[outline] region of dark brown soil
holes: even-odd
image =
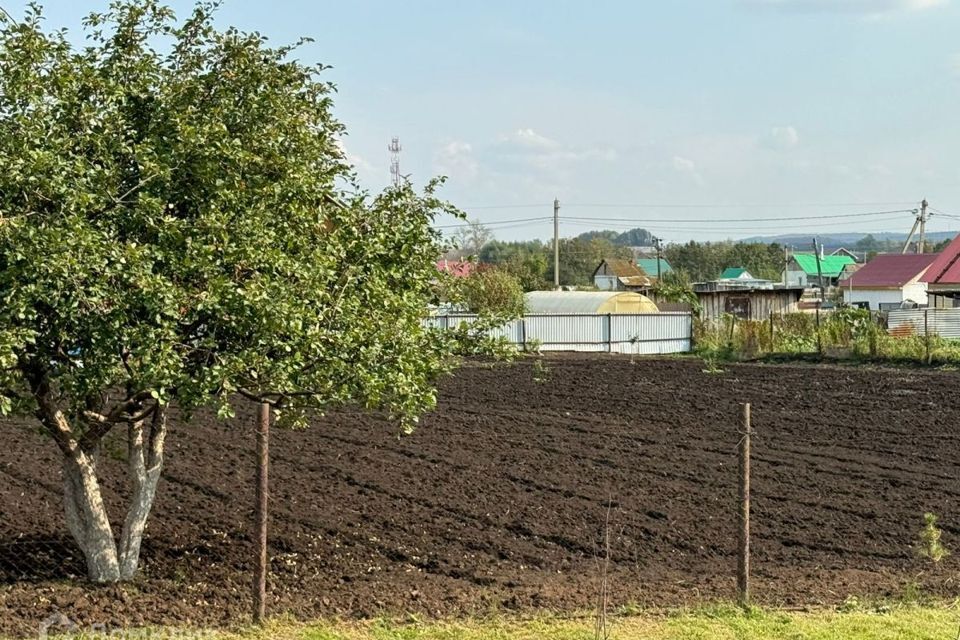
[[[532,360],[508,366],[467,365],[441,384],[440,405],[411,437],[398,437],[395,427],[370,415],[343,413],[321,418],[308,431],[273,432],[270,612],[305,617],[411,612],[440,615],[543,608],[573,610],[593,607],[599,583],[598,556],[608,509],[612,553],[609,581],[614,603],[668,606],[734,597],[739,402],[752,402],[756,436],[753,443],[753,560],[756,600],[770,604],[833,604],[849,596],[899,597],[912,584],[929,594],[955,597],[959,553],[934,566],[913,551],[925,510],[940,514],[946,547],[960,544],[960,431],[956,428],[960,375],[946,372],[802,366],[729,365],[724,374],[705,374],[699,361],[563,355],[547,359],[547,381],[535,382]],[[65,577],[84,571],[63,531],[57,453],[29,421],[0,422],[0,634],[33,634],[42,618],[57,610],[84,623],[232,625],[246,620],[250,606],[253,448],[251,407],[245,407],[228,425],[200,415],[187,424],[174,420],[166,472],[145,543],[143,577],[131,585],[95,588]],[[104,452],[104,485],[116,522],[125,485],[119,439]]]

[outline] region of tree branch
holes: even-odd
[[[92,411],[84,411],[82,415],[90,426],[79,439],[79,446],[85,451],[90,451],[110,432],[114,425],[121,422],[134,423],[142,421],[157,409],[158,403],[153,403],[145,408],[142,407],[143,402],[152,397],[149,392],[141,391],[114,407],[108,415]]]

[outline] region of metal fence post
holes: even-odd
[[[612,313],[607,313],[607,349],[608,353],[613,353],[612,325]]]
[[[738,604],[744,608],[748,608],[750,601],[750,453],[751,421],[750,404],[745,402],[742,406],[742,420],[739,447],[739,534],[737,580],[737,592]]]
[[[266,403],[260,403],[256,426],[256,455],[257,459],[255,497],[255,551],[253,589],[253,618],[255,623],[260,624],[265,619],[266,596],[266,576],[268,568],[267,539],[268,509],[268,495],[270,406]]]
[[[928,315],[929,309],[924,309],[924,327],[925,349],[925,360],[926,364],[930,364],[931,360],[931,345],[928,321]]]

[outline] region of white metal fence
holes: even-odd
[[[636,314],[543,314],[527,315],[490,331],[490,336],[501,336],[511,343],[523,348],[536,343],[542,351],[572,351],[647,354],[667,354],[691,351],[693,325],[691,313],[661,312]],[[427,317],[425,325],[443,329],[455,327],[462,323],[472,323],[477,319],[477,315],[461,314]]]
[[[908,334],[924,336],[928,331],[929,334],[952,339],[960,338],[960,308],[930,308],[926,309],[909,309],[893,310],[888,312],[888,332],[895,335],[903,335]]]

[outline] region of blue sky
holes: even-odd
[[[960,215],[960,3],[949,0],[704,0],[571,2],[540,0],[340,2],[225,0],[218,22],[260,32],[279,44],[307,35],[316,41],[302,50],[302,59],[334,65],[328,77],[339,86],[336,113],[349,129],[344,145],[366,187],[377,191],[389,182],[388,142],[396,134],[402,142],[401,170],[419,184],[438,173],[450,176],[444,194],[475,218],[493,224],[498,239],[546,238],[553,232],[550,221],[508,222],[552,215],[552,198],[559,197],[564,218],[561,233],[569,236],[590,228],[645,226],[669,241],[722,238],[795,231],[908,231],[913,218],[909,212],[848,218],[851,213],[908,209],[925,196],[938,211]],[[107,2],[44,2],[49,25],[79,31],[80,17]],[[933,215],[930,230],[960,228],[960,220]],[[746,218],[829,216],[834,219],[742,222]],[[175,0],[169,4],[185,16],[192,3]],[[0,1],[14,15],[22,12],[22,2]]]

